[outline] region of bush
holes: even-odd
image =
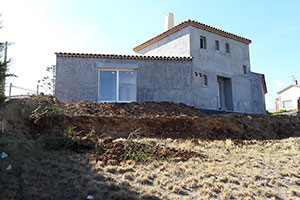
[[[2,104],[5,100],[6,98],[3,92],[0,92],[0,104]]]
[[[284,109],[285,110],[281,109],[280,111],[272,112],[267,111],[266,110],[267,114],[273,115],[271,114],[278,114],[286,112],[288,112],[288,111]]]
[[[288,112],[288,111],[284,109],[283,111],[282,109],[276,113],[281,113]]]

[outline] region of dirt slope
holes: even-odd
[[[126,137],[132,132],[139,129],[144,137],[175,138],[191,138],[208,139],[212,140],[217,139],[277,139],[286,138],[294,136],[300,136],[300,117],[296,116],[276,115],[278,116],[262,115],[234,114],[213,115],[211,116],[203,113],[197,109],[183,104],[177,104],[170,102],[162,102],[156,103],[152,102],[140,103],[96,103],[85,101],[75,104],[63,104],[53,97],[43,97],[39,99],[38,107],[31,114],[30,119],[34,126],[36,132],[40,132],[47,127],[52,129],[55,128],[63,132],[69,129],[73,129],[85,135],[91,132],[97,135],[105,134],[114,137]]]
[[[26,99],[11,100],[1,107],[0,118],[5,118],[7,131],[12,133],[17,132],[25,133],[29,137],[36,137],[47,132],[56,132],[62,134],[71,129],[83,135],[90,133],[100,136],[105,135],[113,137],[122,137],[126,138],[132,132],[136,130],[140,130],[141,136],[147,137],[172,138],[191,138],[208,139],[212,140],[217,139],[277,139],[286,138],[294,136],[300,136],[300,116],[296,116],[276,115],[278,116],[262,115],[234,114],[214,115],[208,115],[203,113],[199,110],[184,104],[177,104],[170,102],[123,103],[95,103],[87,101],[83,101],[76,104],[64,104],[54,97],[48,96],[39,96]]]

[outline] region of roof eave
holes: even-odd
[[[93,54],[75,53],[70,53],[56,52],[56,57],[60,57],[77,58],[89,58],[108,59],[117,59],[136,60],[160,60],[179,61],[192,61],[193,59],[193,57],[181,57],[171,56],[173,57],[165,56],[153,56],[135,55],[124,55],[106,54]]]
[[[293,87],[299,87],[300,89],[300,85],[296,85],[292,84],[288,86],[276,93],[279,95],[284,92]]]

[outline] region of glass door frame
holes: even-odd
[[[99,68],[98,71],[98,83],[97,81],[98,87],[98,102],[104,103],[105,102],[110,102],[125,103],[136,102],[137,98],[137,73],[136,75],[135,93],[135,99],[132,101],[119,101],[119,72],[122,71],[135,71],[137,72],[137,69],[119,68]],[[100,72],[102,71],[115,71],[116,73],[116,100],[114,101],[101,101],[100,96]]]

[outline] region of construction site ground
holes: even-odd
[[[53,96],[37,96],[24,99],[13,99],[1,105],[0,116],[4,130],[0,135],[0,153],[5,152],[8,156],[0,159],[0,199],[147,199],[254,199],[258,198],[295,199],[300,198],[300,116],[237,114],[207,115],[196,109],[183,104],[177,104],[170,102],[120,103],[95,103],[87,101],[65,105]]]

